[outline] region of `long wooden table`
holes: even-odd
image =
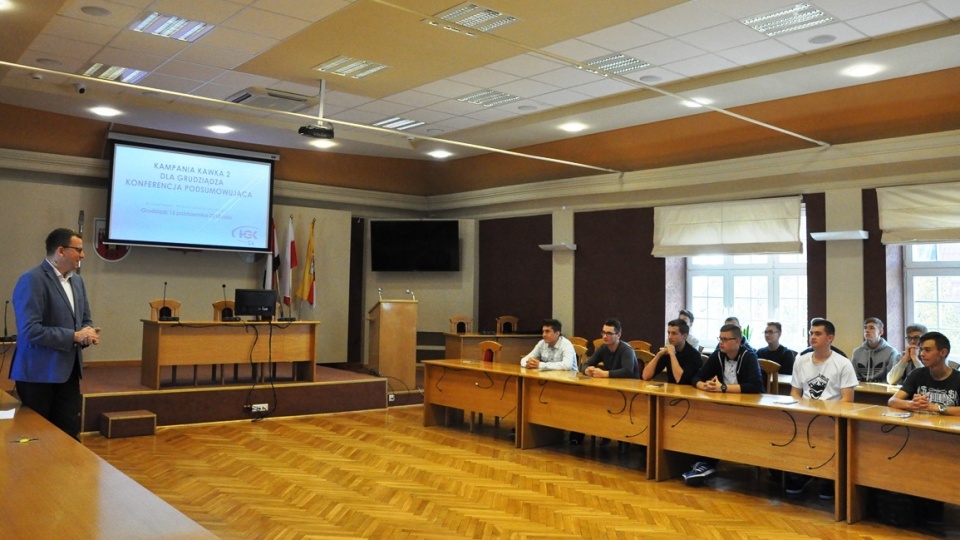
[[[266,322],[164,321],[142,320],[143,326],[141,372],[141,384],[154,389],[160,389],[160,366],[232,364],[237,363],[293,363],[295,367],[295,379],[303,381],[315,381],[315,374],[317,321],[279,322]]]
[[[28,408],[22,406],[5,392],[0,392],[0,410],[17,409],[14,419],[0,420],[0,490],[4,495],[0,500],[0,538],[134,538],[141,539],[180,538],[217,538],[213,534],[124,474]]]
[[[899,389],[899,385],[890,385],[883,383],[878,383],[860,382],[855,389],[855,395],[854,402],[886,406],[889,399]],[[790,395],[792,387],[792,375],[788,374],[778,374],[779,392],[784,395]]]
[[[692,466],[691,456],[711,457],[827,479],[836,482],[834,513],[837,520],[859,521],[864,513],[866,487],[875,487],[960,504],[960,493],[947,478],[942,456],[950,454],[960,441],[960,418],[917,413],[908,418],[884,416],[897,410],[869,403],[807,400],[793,400],[787,396],[762,394],[709,394],[689,386],[624,379],[594,379],[571,373],[522,369],[518,364],[486,363],[473,360],[424,361],[425,377],[424,425],[437,425],[462,420],[462,411],[481,412],[502,417],[517,411],[517,446],[526,449],[560,442],[562,430],[577,431],[648,446],[646,475],[659,481],[674,478]]]
[[[502,345],[500,356],[501,362],[519,364],[520,359],[531,351],[542,338],[541,334],[467,334],[445,333],[445,358],[481,360],[479,346],[482,341],[496,341]]]

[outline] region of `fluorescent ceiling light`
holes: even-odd
[[[884,70],[882,65],[864,63],[862,64],[857,64],[849,67],[841,71],[842,74],[851,77],[857,77],[859,78],[872,76]]]
[[[122,112],[116,109],[111,108],[103,106],[95,107],[89,109],[89,111],[99,116],[104,117],[111,117],[120,115]]]
[[[425,122],[397,117],[391,117],[372,124],[375,126],[402,131],[423,125],[425,124]]]
[[[222,134],[226,134],[235,131],[235,129],[231,127],[224,125],[213,125],[206,128],[215,133]]]
[[[604,72],[620,75],[641,70],[651,66],[650,63],[619,53],[615,53],[586,61],[585,64]]]
[[[321,72],[334,74],[355,79],[361,79],[388,68],[389,66],[371,61],[358,59],[342,55],[314,67],[313,69]]]
[[[328,139],[316,139],[309,142],[310,145],[320,149],[326,149],[334,147],[338,145],[336,141]]]
[[[427,153],[430,156],[439,159],[444,159],[453,155],[454,154],[450,152],[445,150],[435,150]]]
[[[775,37],[821,25],[833,21],[835,18],[811,3],[798,3],[791,6],[739,20],[740,22],[770,37]]]
[[[435,15],[435,18],[481,32],[488,32],[518,22],[517,18],[494,9],[470,2],[466,2]],[[460,33],[460,29],[453,26],[443,25],[444,29]],[[435,21],[428,19],[423,21],[433,26],[442,26]],[[471,33],[464,32],[472,37]]]
[[[692,108],[699,108],[705,105],[713,104],[713,100],[706,98],[697,97],[690,100],[685,100],[681,102],[684,106]]]
[[[85,70],[82,74],[88,77],[95,77],[101,79],[121,82],[131,84],[135,84],[146,76],[149,72],[118,66],[108,66],[101,63],[94,63]]]
[[[458,101],[470,103],[488,107],[498,106],[522,99],[520,97],[502,92],[486,89],[479,91],[456,98]]]
[[[214,26],[204,22],[185,19],[171,15],[166,15],[155,12],[149,12],[135,21],[129,28],[137,32],[148,33],[156,36],[169,38],[187,42],[194,42],[214,28]]]
[[[12,0],[0,0],[0,11],[12,10],[14,6]]]
[[[579,122],[570,122],[559,125],[559,129],[571,133],[576,133],[585,130],[588,126]]]

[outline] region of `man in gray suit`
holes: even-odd
[[[11,366],[10,379],[14,381],[18,396],[23,405],[31,408],[66,433],[79,440],[80,427],[81,396],[79,382],[82,375],[82,348],[100,343],[100,329],[93,327],[90,308],[82,279],[76,271],[84,258],[82,237],[73,230],[63,228],[52,231],[46,238],[46,258],[40,265],[24,273],[19,279],[13,291],[13,299],[18,331],[16,351]]]

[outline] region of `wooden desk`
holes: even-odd
[[[500,356],[501,362],[519,364],[520,359],[531,351],[542,338],[540,334],[467,334],[445,333],[445,358],[458,358],[476,360],[481,360],[479,348],[479,343],[483,341],[496,341],[502,345]]]
[[[455,422],[462,422],[464,410],[504,418],[512,414],[519,415],[521,380],[519,362],[515,365],[504,363],[485,363],[475,360],[433,360],[422,362],[424,369],[424,426],[442,425],[448,426]],[[522,435],[522,427],[518,420],[515,439],[518,446]]]
[[[908,418],[888,417],[885,413],[904,412],[883,405],[844,413],[847,420],[847,458],[849,465],[847,481],[848,500],[847,519],[850,524],[863,518],[866,509],[867,487],[878,488],[942,501],[960,505],[960,491],[953,480],[950,458],[960,443],[960,417],[915,413]]]
[[[650,447],[652,439],[652,396],[644,391],[650,383],[635,379],[594,379],[569,372],[529,370],[521,368],[522,382],[520,447],[524,449],[562,442],[563,429]],[[648,478],[652,476],[654,452],[649,450],[645,467]]]
[[[236,363],[294,362],[296,378],[302,381],[315,381],[316,337],[318,321],[304,321],[284,323],[274,322],[223,322],[201,321],[187,322],[179,321],[165,322],[142,320],[143,326],[141,372],[141,384],[152,389],[160,389],[160,366],[205,365]]]
[[[861,382],[855,389],[855,394],[854,401],[860,403],[886,406],[888,399],[898,391],[900,386],[878,383],[865,383]],[[792,387],[792,375],[784,374],[778,374],[779,393],[783,395],[790,395]]]
[[[0,420],[0,489],[4,495],[0,500],[0,538],[136,538],[140,539],[179,538],[215,538],[217,537],[49,423],[29,408],[19,407],[13,420]],[[4,392],[0,392],[0,409],[17,408],[18,402]],[[11,442],[22,438],[35,439],[24,443]]]
[[[784,396],[761,394],[710,394],[688,386],[665,385],[659,392],[656,408],[656,480],[663,480],[675,477],[692,466],[690,455],[710,457],[818,477],[836,482],[835,519],[840,520],[845,517],[845,426],[840,414],[847,410],[871,407],[864,404],[802,400],[794,404],[784,404]]]

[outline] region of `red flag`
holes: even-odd
[[[280,281],[280,291],[284,305],[291,306],[291,288],[293,268],[297,267],[297,258],[294,232],[293,215],[289,217],[287,237],[281,257],[281,261],[279,281]]]

